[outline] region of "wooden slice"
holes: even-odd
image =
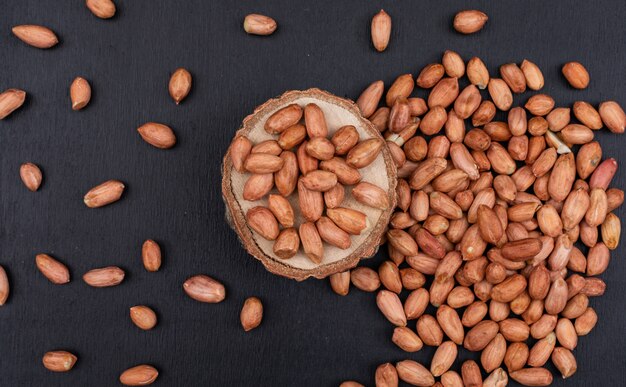
[[[355,267],[360,259],[374,255],[387,228],[388,223],[396,202],[395,192],[397,181],[395,164],[387,147],[383,146],[382,150],[374,162],[359,170],[363,177],[362,181],[372,183],[386,191],[390,204],[387,209],[382,210],[366,206],[357,202],[351,195],[351,187],[346,187],[346,194],[342,206],[358,210],[366,214],[371,225],[362,235],[352,236],[351,247],[345,250],[324,243],[324,258],[320,264],[315,264],[306,256],[301,248],[295,256],[289,259],[280,259],[273,252],[274,241],[267,241],[247,225],[245,215],[250,208],[261,205],[267,207],[267,196],[258,201],[248,201],[243,198],[243,187],[250,174],[241,173],[234,169],[230,156],[230,149],[224,156],[222,170],[222,193],[226,208],[226,219],[238,235],[243,245],[250,254],[262,262],[266,269],[273,273],[300,281],[310,277],[321,278]],[[357,106],[352,101],[344,99],[318,89],[311,89],[303,91],[289,91],[278,98],[272,99],[255,109],[254,113],[245,118],[241,128],[235,135],[244,135],[255,144],[265,140],[278,139],[278,135],[270,135],[264,129],[264,124],[270,115],[287,105],[295,103],[303,107],[310,103],[315,103],[323,110],[328,125],[329,137],[338,129],[345,125],[352,125],[357,129],[361,141],[370,138],[382,138],[380,132],[366,119],[362,117]],[[303,221],[299,209],[297,192],[288,197],[296,214],[296,229]]]

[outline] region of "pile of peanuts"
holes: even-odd
[[[331,276],[330,283],[336,294],[347,295],[351,283],[360,290],[377,293],[376,302],[381,312],[395,327],[391,340],[406,352],[417,352],[425,345],[437,347],[429,368],[411,359],[379,365],[375,375],[376,386],[396,386],[399,379],[416,386],[505,386],[510,378],[526,386],[546,386],[554,380],[546,365],[550,359],[564,378],[571,376],[577,369],[574,353],[579,337],[590,333],[598,320],[589,298],[603,295],[607,284],[599,276],[608,268],[611,251],[619,245],[620,219],[612,212],[624,202],[624,191],[609,187],[618,165],[614,158],[603,159],[601,145],[594,140],[594,132],[605,126],[613,133],[623,133],[626,125],[625,113],[615,101],[602,102],[599,108],[580,100],[571,107],[555,107],[555,100],[546,94],[533,94],[523,106],[513,107],[513,94],[542,89],[544,81],[540,68],[528,60],[500,66],[500,78],[492,77],[481,59],[475,57],[465,63],[458,53],[446,50],[441,63],[427,65],[415,80],[411,74],[400,75],[387,91],[383,107],[379,107],[385,89],[382,81],[373,82],[356,101],[362,112],[383,133],[398,168],[397,208],[391,219],[387,235],[389,258],[380,265],[378,272],[365,266]],[[566,79],[576,88],[586,88],[590,76],[580,64],[573,72],[568,69]],[[461,348],[480,353],[480,361],[466,360],[458,372],[451,369]],[[426,99],[411,97],[415,86],[431,91]],[[497,110],[508,112],[506,121],[494,121]],[[344,386],[359,386],[357,382],[349,381]]]
[[[243,189],[243,198],[248,201],[257,201],[268,196],[267,206],[258,205],[245,212],[248,226],[266,240],[274,241],[273,252],[281,259],[290,259],[296,255],[301,245],[305,254],[312,262],[319,264],[323,262],[325,249],[324,242],[344,250],[352,247],[351,235],[359,235],[370,228],[370,220],[362,211],[347,207],[344,198],[349,195],[363,205],[383,210],[390,206],[387,192],[374,184],[362,180],[360,169],[367,167],[377,158],[384,144],[380,138],[361,139],[356,128],[351,125],[341,126],[330,137],[327,121],[321,108],[316,103],[310,103],[303,107],[297,104],[291,104],[273,113],[264,124],[265,131],[278,138],[254,144],[244,135],[239,135],[233,140],[229,152],[235,170],[249,174]],[[296,214],[288,198],[297,191],[299,211],[304,220],[299,226],[295,224]],[[275,187],[278,193],[270,193]]]

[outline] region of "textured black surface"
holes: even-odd
[[[117,0],[118,14],[107,22],[94,17],[79,0],[3,0],[0,15],[0,89],[15,87],[28,91],[27,104],[0,125],[0,264],[7,268],[12,285],[10,300],[0,311],[0,386],[115,386],[120,371],[139,363],[153,363],[161,372],[157,386],[334,386],[349,378],[371,386],[377,364],[409,358],[429,363],[432,349],[406,355],[391,343],[392,326],[379,314],[372,295],[353,289],[347,298],[333,294],[326,281],[297,282],[273,276],[246,254],[225,222],[220,192],[220,161],[242,118],[264,101],[289,89],[317,87],[354,99],[372,80],[383,79],[387,85],[399,74],[418,71],[427,63],[439,61],[444,49],[456,50],[466,59],[479,55],[494,75],[500,64],[527,58],[539,64],[546,78],[546,91],[563,107],[581,99],[594,103],[613,98],[625,106],[626,66],[625,1],[480,1],[379,1],[291,1],[253,2]],[[595,331],[578,341],[578,372],[566,382],[555,376],[555,386],[626,385],[626,319],[624,299],[626,267],[621,246],[603,277],[609,285],[604,297],[590,301],[601,317]],[[183,295],[182,281],[197,272],[212,275],[227,286],[227,301],[216,305],[200,304]],[[113,177],[124,181],[128,188],[120,203],[90,211],[81,201],[88,188]],[[12,25],[41,24],[56,30],[62,43],[49,51],[28,47],[10,34]],[[159,151],[140,140],[135,128],[147,121],[165,122],[176,131],[180,143],[170,151]],[[34,256],[42,251],[54,255],[71,267],[72,283],[54,287],[35,269]],[[90,289],[80,278],[86,270],[107,265],[120,265],[129,273],[121,286],[108,289]],[[393,18],[392,40],[386,53],[376,53],[369,40],[369,19],[383,6]],[[456,11],[472,7],[484,10],[491,17],[483,32],[470,36],[457,35],[450,25]],[[279,23],[279,31],[269,38],[246,36],[240,25],[245,14],[253,12],[271,14]],[[239,311],[245,297],[258,295],[266,304],[263,325],[248,334],[239,327]],[[179,66],[187,67],[194,76],[192,94],[178,107],[167,94],[168,75]],[[74,351],[80,360],[69,374],[51,374],[40,365],[43,352],[59,348]],[[562,63],[575,59],[587,65],[593,82],[584,92],[569,88],[560,73]],[[91,82],[94,92],[91,104],[82,112],[70,111],[68,85],[79,74]],[[139,259],[142,240],[154,237],[164,248],[165,263],[159,273],[146,273]],[[138,304],[152,305],[160,317],[155,330],[142,332],[128,320],[128,307]],[[40,192],[30,194],[19,181],[19,165],[27,160],[41,165],[45,178]],[[625,139],[603,131],[597,135],[607,155],[623,158]],[[387,253],[381,253],[365,264],[376,267]],[[623,168],[613,185],[625,189]],[[515,96],[515,103],[524,103],[529,94]]]

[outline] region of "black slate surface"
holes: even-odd
[[[235,235],[225,223],[220,190],[220,161],[239,123],[256,105],[289,89],[320,88],[354,99],[372,80],[383,79],[388,86],[399,73],[416,73],[427,63],[438,61],[446,48],[458,51],[465,59],[479,55],[495,75],[499,64],[530,58],[544,70],[547,92],[563,107],[581,99],[595,104],[613,98],[625,106],[626,66],[626,3],[622,1],[406,1],[402,2],[318,1],[207,1],[117,0],[118,13],[113,20],[98,20],[77,0],[4,0],[0,12],[0,89],[15,87],[28,91],[27,104],[0,125],[0,264],[7,268],[12,285],[9,301],[0,311],[0,386],[112,386],[122,370],[139,363],[152,363],[161,371],[157,386],[334,386],[349,378],[371,386],[377,364],[409,358],[428,363],[433,349],[407,355],[390,343],[393,327],[379,314],[372,295],[353,289],[348,297],[335,296],[325,280],[300,283],[271,275],[242,249]],[[578,372],[566,382],[555,376],[555,386],[626,386],[626,319],[624,297],[626,266],[620,246],[603,278],[609,285],[604,297],[590,301],[601,317],[595,331],[578,341]],[[227,301],[216,305],[200,304],[183,295],[182,281],[196,273],[210,274],[227,285]],[[82,197],[89,188],[111,177],[123,180],[128,187],[121,202],[93,211],[83,206]],[[30,48],[11,35],[10,28],[18,24],[44,24],[57,32],[62,43],[49,51]],[[135,129],[148,120],[166,123],[176,131],[179,142],[173,150],[160,151],[142,142]],[[34,255],[41,252],[52,254],[70,266],[73,282],[63,286],[53,286],[35,269]],[[88,269],[117,264],[129,273],[121,286],[108,289],[91,289],[80,278]],[[382,6],[393,18],[392,40],[386,53],[376,53],[369,40],[369,20]],[[490,18],[485,30],[469,37],[455,33],[450,25],[456,11],[473,7],[486,11]],[[59,348],[74,351],[80,358],[72,373],[54,375],[40,366],[43,352]],[[244,333],[237,318],[244,299],[255,294],[266,304],[263,325],[250,333]],[[193,89],[187,100],[177,107],[166,92],[169,74],[181,65],[193,73]],[[244,16],[250,12],[266,13],[279,21],[279,31],[267,38],[247,36],[240,27]],[[592,83],[584,92],[571,89],[560,74],[560,66],[571,59],[583,62],[591,74]],[[94,92],[90,105],[81,113],[70,110],[68,85],[79,74],[91,82]],[[146,273],[139,259],[142,240],[154,237],[163,247],[165,259],[160,273]],[[128,320],[128,307],[138,304],[151,305],[159,315],[159,325],[151,332],[140,331]],[[30,194],[19,181],[19,165],[27,160],[41,165],[45,178],[40,192]],[[623,158],[625,139],[604,131],[596,134],[608,156]],[[613,185],[624,189],[625,169],[619,171]],[[387,253],[383,252],[364,264],[375,268]],[[515,103],[524,103],[530,93],[515,97]]]

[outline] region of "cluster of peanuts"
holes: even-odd
[[[264,124],[264,131],[279,138],[264,141],[254,145],[245,135],[238,135],[233,141],[229,151],[234,168],[240,173],[250,173],[243,189],[243,198],[248,201],[257,201],[267,197],[267,206],[257,205],[246,212],[247,225],[266,240],[274,241],[273,251],[280,259],[289,259],[296,255],[302,243],[304,254],[317,265],[324,261],[324,242],[344,250],[352,247],[351,235],[359,235],[370,228],[370,222],[366,214],[358,210],[346,207],[345,198],[349,193],[357,202],[367,206],[383,210],[390,206],[387,192],[374,184],[363,181],[360,169],[369,166],[378,156],[384,144],[383,140],[377,137],[361,140],[356,128],[351,125],[339,127],[330,138],[327,122],[323,111],[316,103],[310,103],[303,107],[297,104],[291,104],[280,109],[271,115]],[[297,216],[288,198],[297,191],[299,212],[304,220],[299,226],[295,224]]]
[[[376,292],[378,309],[395,326],[391,340],[405,352],[417,352],[425,345],[437,347],[429,367],[410,359],[379,365],[375,375],[376,387],[397,386],[399,379],[415,386],[505,386],[510,378],[527,386],[547,386],[554,380],[546,365],[550,360],[565,379],[578,370],[574,353],[580,336],[588,335],[598,320],[589,298],[603,295],[606,285],[600,276],[609,266],[610,252],[618,246],[621,230],[619,218],[612,212],[624,202],[624,191],[609,187],[618,166],[614,158],[603,159],[601,145],[593,139],[595,131],[605,126],[613,133],[624,133],[626,115],[615,101],[602,102],[599,108],[580,100],[571,107],[555,107],[555,101],[546,94],[532,94],[523,107],[513,107],[513,94],[542,89],[544,81],[539,67],[527,60],[500,66],[500,78],[492,77],[480,58],[473,58],[466,64],[457,52],[445,51],[442,62],[426,66],[415,80],[410,74],[399,76],[386,92],[385,106],[379,107],[385,89],[382,81],[373,82],[362,94],[357,102],[362,112],[380,130],[398,168],[397,209],[392,216],[387,234],[389,257],[377,270],[363,266],[330,277],[332,289],[342,296],[349,292],[350,282],[361,291]],[[582,65],[585,76],[563,69],[574,88],[585,88],[590,77]],[[465,360],[459,372],[452,369],[462,348],[480,354],[479,361]],[[431,90],[426,100],[412,95],[415,86]],[[497,110],[508,112],[506,121],[493,120]],[[469,80],[466,86],[458,86],[465,74]],[[349,381],[344,386],[359,386],[357,382]]]

